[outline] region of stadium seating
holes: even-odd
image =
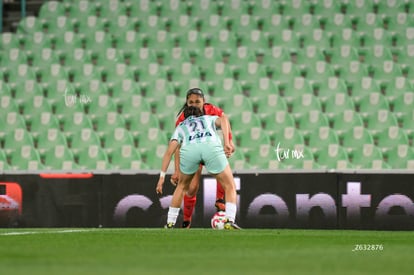
[[[207,100],[223,108],[231,120],[239,154],[229,161],[237,169],[412,169],[412,149],[414,137],[413,87],[414,83],[413,48],[413,29],[412,4],[406,1],[139,1],[82,1],[45,1],[36,16],[31,15],[21,19],[14,33],[2,33],[0,40],[0,118],[7,125],[0,130],[0,149],[7,157],[0,161],[1,169],[52,169],[56,170],[87,169],[159,169],[160,159],[173,129],[176,116],[184,101],[187,88],[199,86],[204,90]],[[279,143],[289,149],[300,148],[310,157],[301,161],[291,160],[283,162],[275,160],[274,147]],[[372,146],[383,154],[372,158],[357,155]],[[24,146],[29,155],[41,155],[41,160],[24,159],[17,151]],[[13,151],[13,164],[10,157]]]
[[[315,152],[315,156],[319,165],[327,169],[348,169],[354,166],[350,163],[346,149],[341,146],[337,143],[338,144],[327,144],[319,148],[318,152]]]

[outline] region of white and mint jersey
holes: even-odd
[[[221,140],[219,136],[216,131],[215,121],[219,117],[217,116],[204,115],[204,116],[197,117],[191,116],[186,119],[177,126],[170,140],[177,140],[181,145],[183,147],[190,144],[209,143],[216,143],[221,145]]]

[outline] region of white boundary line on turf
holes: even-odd
[[[94,231],[96,229],[69,229],[67,230],[49,231],[23,231],[19,232],[19,231],[12,232],[8,232],[0,233],[0,236],[12,236],[21,235],[40,234],[54,234],[69,233],[88,232]]]

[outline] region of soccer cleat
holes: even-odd
[[[238,226],[238,225],[231,221],[227,221],[224,226],[224,229],[227,230],[239,230],[242,228]]]
[[[191,225],[191,221],[183,221],[182,225],[182,229],[183,228],[189,229]]]
[[[168,223],[163,227],[166,229],[173,229],[174,228],[174,224],[172,223]]]
[[[215,205],[215,206],[217,210],[217,212],[224,211],[225,211],[225,201],[222,199],[217,199]]]

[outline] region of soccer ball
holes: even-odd
[[[224,226],[226,222],[225,212],[221,211],[219,211],[214,214],[211,220],[211,227],[214,229],[220,230],[224,229]]]

